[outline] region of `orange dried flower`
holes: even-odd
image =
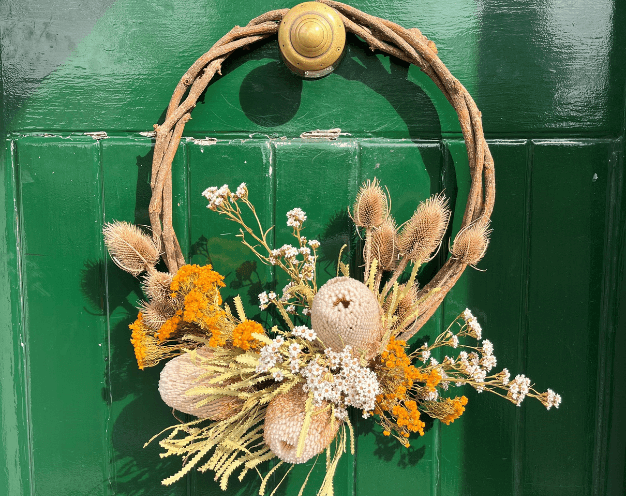
[[[166,321],[161,327],[158,333],[158,338],[160,342],[162,342],[168,339],[173,335],[174,335],[178,328],[180,323],[183,321],[182,316],[182,310],[178,310],[175,315]]]
[[[256,348],[260,347],[261,343],[252,337],[253,333],[263,334],[264,332],[262,325],[254,321],[246,320],[235,327],[233,331],[233,346],[238,347],[244,350],[247,350],[251,348]]]

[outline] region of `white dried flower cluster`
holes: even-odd
[[[262,373],[267,372],[277,364],[283,362],[283,358],[280,352],[280,348],[286,342],[282,336],[278,336],[273,339],[271,343],[263,347],[260,352],[259,362],[256,368],[256,373]]]
[[[214,211],[226,200],[229,198],[230,192],[228,185],[224,184],[221,188],[217,189],[219,188],[213,186],[206,189],[202,194],[209,201],[208,208]]]
[[[291,331],[295,336],[311,341],[317,339],[317,335],[314,330],[309,328],[306,326],[297,326]]]
[[[529,378],[522,374],[518,374],[513,381],[510,382],[508,390],[507,397],[519,407],[530,390],[531,382]]]
[[[265,310],[268,306],[270,302],[270,300],[266,291],[264,291],[258,295],[260,305],[259,306],[261,310]]]
[[[493,353],[493,345],[490,341],[486,339],[482,341],[482,350],[483,356],[480,361],[480,365],[488,372],[492,370],[497,364],[497,360]]]
[[[550,389],[548,389],[546,393],[545,392],[546,398],[544,404],[548,410],[552,407],[559,408],[559,406],[561,402],[561,396]]]
[[[478,340],[482,339],[482,329],[476,318],[467,307],[461,314],[466,324],[468,329],[467,334],[473,337]]]
[[[308,243],[310,247],[314,250],[318,249],[320,246],[320,242],[317,240],[309,240]]]
[[[380,387],[375,373],[367,367],[361,367],[358,360],[352,356],[352,346],[346,346],[342,352],[335,352],[328,348],[324,351],[328,362],[328,367],[324,367],[316,362],[312,362],[303,369],[301,374],[307,382],[303,389],[312,392],[315,405],[320,406],[325,400],[335,404],[335,415],[342,420],[347,414],[345,407],[350,406],[363,410],[363,417],[367,418],[374,409],[376,396],[380,393]]]
[[[287,221],[287,225],[294,228],[299,229],[301,228],[303,224],[307,217],[305,213],[301,208],[295,208],[286,213],[288,219]]]
[[[284,260],[293,266],[299,266],[300,276],[302,279],[313,280],[315,273],[315,268],[316,256],[311,254],[311,249],[305,246],[299,248],[286,244],[279,248],[272,250],[269,255],[268,260],[271,265],[275,265],[279,263],[280,258],[284,258]],[[302,256],[302,259],[298,259],[298,256]]]
[[[468,353],[464,351],[459,353],[457,364],[462,372],[475,382],[480,383],[474,386],[478,392],[482,392],[484,388],[481,383],[483,383],[487,375],[487,371],[480,365],[480,358],[478,354],[474,352]]]
[[[232,193],[229,189],[228,185],[224,184],[222,187],[218,188],[214,186],[208,188],[201,194],[206,197],[209,202],[208,208],[214,211],[226,201],[236,201],[239,199],[247,199],[248,195],[248,191],[246,183],[241,183],[237,188],[236,192]]]

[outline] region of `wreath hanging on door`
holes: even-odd
[[[185,126],[198,99],[230,53],[277,34],[289,9],[267,12],[244,27],[233,28],[189,68],[176,87],[163,124],[156,127],[150,203],[151,237],[135,226],[120,221],[104,227],[105,243],[114,262],[128,273],[142,277],[146,299],[135,322],[129,327],[139,369],[166,362],[158,385],[164,403],[197,419],[172,426],[159,442],[166,456],[179,455],[184,460],[181,470],[163,480],[167,486],[194,469],[211,472],[224,490],[233,474],[240,480],[252,469],[261,475],[260,495],[264,493],[271,475],[283,464],[301,464],[324,455],[326,475],[317,494],[333,495],[333,478],[340,456],[355,445],[349,410],[355,410],[381,424],[384,436],[393,436],[406,448],[411,435],[424,435],[424,415],[449,424],[463,414],[468,399],[452,392],[464,385],[497,394],[519,406],[526,396],[536,398],[548,408],[560,406],[561,397],[550,389],[540,394],[523,374],[512,379],[507,368],[495,373],[496,360],[491,342],[483,338],[480,324],[467,308],[434,341],[409,352],[407,343],[432,315],[468,265],[473,267],[482,259],[489,243],[489,225],[495,192],[493,160],[483,134],[481,115],[469,93],[437,57],[436,46],[416,29],[405,28],[335,1],[319,0],[338,24],[366,41],[371,48],[416,65],[431,78],[457,112],[468,153],[471,185],[461,227],[451,246],[449,258],[428,284],[420,288],[415,280],[420,267],[438,252],[451,215],[445,196],[436,195],[419,204],[412,217],[399,226],[390,211],[390,199],[377,180],[363,184],[349,213],[364,240],[362,281],[351,277],[349,268],[339,257],[336,277],[318,287],[315,267],[320,243],[303,235],[307,214],[296,206],[285,214],[295,242],[276,249],[267,237],[274,226],[263,226],[252,202],[255,193],[242,184],[232,190],[227,185],[205,189],[209,209],[240,225],[238,237],[263,263],[277,267],[290,278],[281,292],[264,292],[259,295],[260,310],[275,308],[282,322],[269,330],[247,318],[240,297],[235,297],[233,308],[221,300],[220,289],[225,285],[217,267],[186,264],[172,225],[172,163]],[[430,354],[438,348],[452,348],[440,363]],[[278,457],[279,461],[263,476],[260,471],[261,463]],[[169,271],[160,273],[155,267],[162,257]],[[308,3],[293,8],[308,11]],[[298,72],[299,61],[289,65]],[[318,71],[303,75],[324,76]]]

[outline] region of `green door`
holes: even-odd
[[[482,113],[485,131],[497,168],[492,243],[478,270],[468,270],[417,338],[432,339],[466,306],[478,316],[502,366],[531,377],[540,389],[551,387],[564,397],[557,412],[529,403],[518,408],[501,399],[468,391],[467,413],[448,427],[436,422],[406,450],[387,437],[370,421],[354,418],[357,432],[356,457],[344,456],[336,478],[336,495],[497,496],[609,496],[625,494],[626,348],[626,206],[623,189],[626,58],[626,3],[618,0],[426,0],[419,2],[352,2],[353,7],[420,30],[437,44],[440,58],[471,93]],[[168,0],[44,1],[5,0],[0,7],[3,148],[0,163],[0,319],[0,495],[197,495],[221,493],[209,475],[194,473],[170,487],[159,482],[179,469],[180,459],[160,459],[158,444],[142,445],[176,420],[157,394],[159,368],[137,371],[128,329],[142,295],[139,281],[109,262],[101,236],[102,223],[118,219],[148,225],[153,124],[162,121],[172,91],[184,71],[223,34],[268,10],[296,5],[264,1],[233,2]],[[355,36],[348,36],[348,52],[335,72],[322,80],[302,81],[281,63],[275,39],[231,57],[194,110],[174,162],[174,224],[188,261],[211,264],[226,277],[225,296],[241,295],[249,315],[262,319],[256,295],[273,282],[274,272],[254,260],[235,237],[235,227],[208,210],[200,194],[207,186],[246,182],[265,223],[285,227],[287,210],[299,206],[308,213],[307,237],[321,240],[320,275],[333,278],[339,249],[346,242],[356,268],[357,243],[346,212],[363,180],[376,177],[390,190],[395,218],[406,220],[420,200],[444,190],[455,208],[452,233],[458,231],[468,189],[467,156],[456,114],[434,84],[416,68],[373,52]],[[240,483],[233,480],[227,494],[251,495],[258,492],[259,480],[251,473]],[[294,469],[277,494],[296,495],[309,465]],[[342,135],[332,140],[301,138],[307,130],[341,128]],[[425,282],[446,259],[445,250],[419,274]],[[318,470],[304,494],[315,494]],[[280,246],[287,231],[279,229],[275,241]]]

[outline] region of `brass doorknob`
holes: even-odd
[[[279,27],[278,36],[279,45],[284,62],[294,72],[304,77],[311,78],[319,78],[332,72],[339,62],[344,52],[345,42],[345,27],[337,12],[327,5],[315,2],[306,2],[293,7],[284,17]]]

